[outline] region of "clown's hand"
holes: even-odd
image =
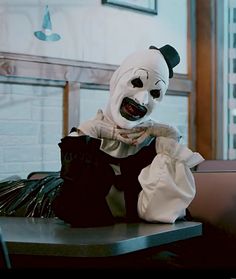
[[[164,137],[173,139],[178,142],[181,138],[180,134],[178,131],[178,130],[171,126],[166,124],[156,123],[152,123],[152,125],[146,128],[145,132],[138,138],[133,141],[133,144],[137,145],[142,143],[143,142],[149,137]]]
[[[103,139],[117,140],[123,142],[127,144],[133,144],[134,141],[139,138],[145,133],[145,129],[140,127],[139,128],[127,129],[117,128],[117,126],[111,124],[105,121],[104,120],[104,116],[102,110],[98,110],[96,117],[94,121],[96,132],[98,138]]]

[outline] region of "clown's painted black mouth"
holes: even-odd
[[[147,108],[137,103],[132,99],[127,97],[125,97],[122,102],[120,109],[120,112],[122,116],[123,117],[130,121],[135,121],[144,117],[147,112]]]

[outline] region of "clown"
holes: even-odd
[[[117,217],[121,217],[128,222],[143,220],[151,222],[160,222],[171,223],[186,216],[186,211],[195,194],[195,185],[191,169],[203,160],[202,156],[179,143],[180,135],[176,129],[166,124],[157,123],[151,119],[153,110],[163,98],[168,88],[169,79],[173,77],[173,68],[181,61],[177,52],[171,45],[166,45],[158,49],[152,46],[148,49],[136,52],[127,57],[114,73],[110,81],[110,94],[108,103],[103,112],[100,108],[95,118],[80,124],[78,128],[73,128],[70,134],[64,138],[59,145],[61,149],[61,161],[62,165],[60,173],[63,182],[58,195],[53,203],[53,210],[58,217],[75,227],[82,227],[106,225],[114,223]],[[118,192],[122,200],[123,209],[117,215],[114,210],[114,201],[111,196]]]

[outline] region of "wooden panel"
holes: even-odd
[[[108,86],[111,76],[117,67],[116,65],[104,64],[80,61],[74,61],[63,59],[31,56],[32,55],[13,54],[5,52],[0,52],[0,75],[6,78],[12,79],[14,77],[37,79],[42,79],[62,81],[80,82],[86,85]],[[173,78],[170,81],[169,89],[171,90],[185,92],[192,90],[192,81],[187,79],[187,75],[175,74]]]
[[[195,0],[188,0],[187,3],[188,12],[187,23],[188,28],[187,31],[187,46],[188,76],[188,80],[191,80],[191,84],[192,86],[190,90],[189,91],[189,109],[188,113],[189,119],[188,118],[189,136],[189,146],[192,150],[196,150],[196,115],[196,88],[195,84],[196,76],[196,20],[195,22],[196,16],[196,9]]]
[[[80,95],[79,93],[80,87],[79,83],[73,82],[68,82],[69,95],[68,110],[68,129],[65,135],[67,135],[69,131],[72,127],[77,127],[79,122],[80,114]]]
[[[29,55],[15,54],[11,54],[2,52],[0,55],[0,75],[8,77],[19,77],[37,79],[41,79],[71,81],[98,84],[107,84],[117,66],[87,62],[66,60],[64,59],[58,59],[43,57],[36,57]]]
[[[215,1],[198,0],[196,3],[197,27],[197,39],[196,43],[197,49],[197,55],[196,92],[196,126],[197,124],[196,133],[196,149],[202,154],[205,159],[211,159],[215,158],[216,152],[216,122],[215,118],[216,112],[216,96],[215,55],[215,50],[216,46],[215,41],[215,18],[214,14],[215,8]]]

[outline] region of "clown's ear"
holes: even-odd
[[[155,49],[160,51],[164,58],[168,66],[169,70],[169,78],[172,78],[173,76],[173,68],[177,65],[178,65],[180,61],[180,57],[176,49],[173,47],[169,45],[165,45],[164,47],[158,48],[154,46],[150,46],[149,49]]]

